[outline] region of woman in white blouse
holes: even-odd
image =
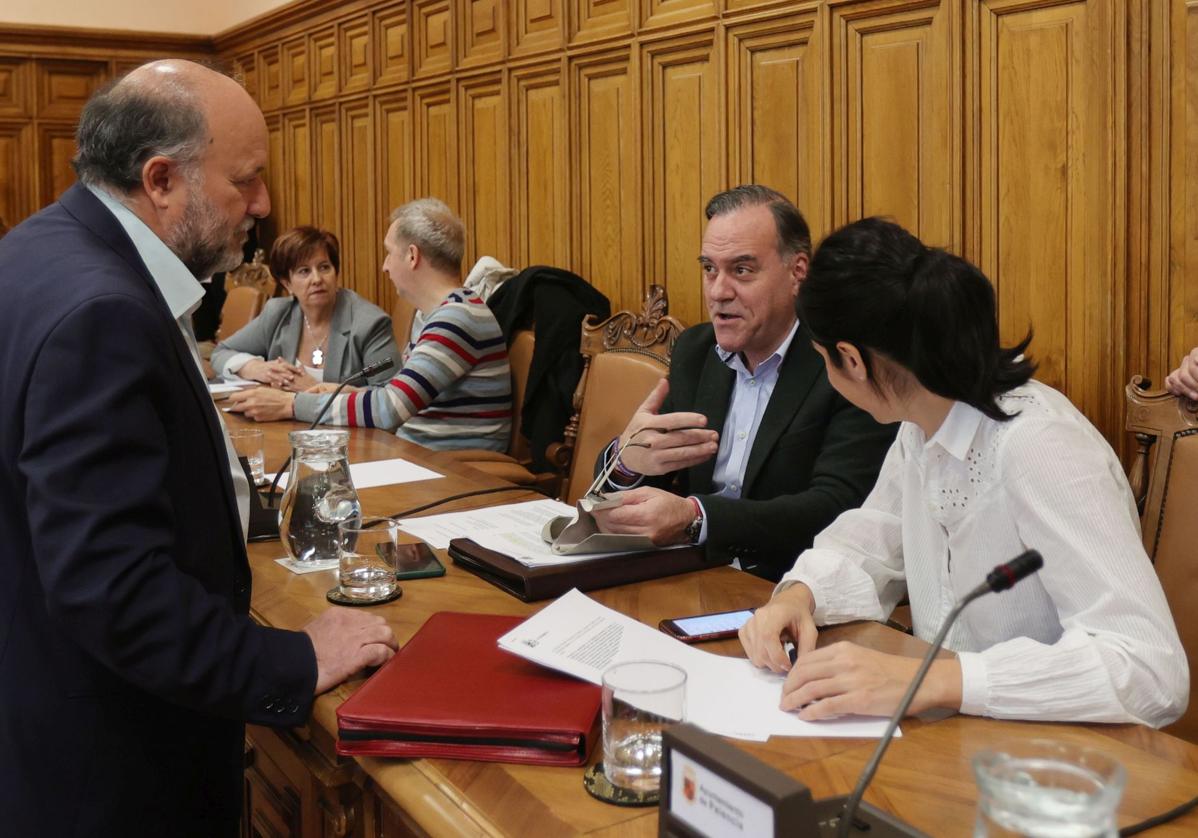
[[[829,379],[838,392],[882,422],[903,422],[874,488],[860,509],[846,511],[815,540],[739,634],[752,663],[786,673],[781,706],[810,721],[847,714],[889,715],[895,709],[919,662],[842,642],[816,650],[817,626],[861,619],[884,620],[905,593],[910,597],[915,635],[929,641],[957,599],[981,582],[992,567],[1032,547],[1043,553],[1044,568],[1008,592],[979,599],[965,610],[945,641],[957,656],[934,663],[909,712],[941,707],[1001,718],[1164,725],[1181,716],[1188,699],[1188,667],[1162,590],[1141,544],[1134,502],[1116,456],[1100,434],[1062,394],[1030,378],[1035,367],[1023,354],[1031,336],[1012,349],[999,346],[993,288],[979,269],[944,251],[929,248],[897,225],[871,217],[829,235],[815,254],[797,301],[800,321],[825,360]],[[799,656],[792,667],[781,641],[794,640]]]

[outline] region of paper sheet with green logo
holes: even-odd
[[[753,666],[748,660],[713,654],[694,648],[599,603],[573,589],[499,639],[500,648],[532,661],[599,685],[604,671],[613,664],[636,660],[655,660],[674,664],[687,671],[686,720],[714,734],[762,742],[773,735],[817,737],[881,737],[887,724],[885,718],[851,717],[809,723],[779,708],[783,676]]]

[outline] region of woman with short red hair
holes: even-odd
[[[270,272],[292,296],[269,300],[260,315],[213,350],[211,366],[222,375],[254,380],[281,389],[297,393],[322,382],[339,383],[370,363],[388,358],[398,363],[400,354],[393,338],[390,316],[352,291],[339,287],[339,242],[333,233],[309,226],[299,226],[277,238],[270,254]],[[390,374],[384,370],[371,383],[384,383]]]

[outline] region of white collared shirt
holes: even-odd
[[[777,589],[801,580],[814,592],[818,625],[887,617],[905,591],[909,595],[915,635],[930,642],[957,599],[982,582],[990,569],[1032,547],[1042,552],[1044,568],[1005,593],[987,595],[968,606],[948,635],[945,646],[958,652],[962,673],[962,712],[996,717],[1061,721],[1140,722],[1159,727],[1177,718],[1186,706],[1189,684],[1187,663],[1163,591],[1142,546],[1134,502],[1117,457],[1099,433],[1062,394],[1034,380],[999,399],[1004,412],[1019,414],[1003,423],[957,401],[930,441],[914,423],[904,423],[884,462],[876,486],[860,509],[846,511],[814,540]]]
[[[88,186],[89,190],[105,205],[126,232],[167,304],[172,316],[179,326],[203,379],[203,368],[191,324],[191,316],[202,300],[204,289],[176,255],[130,210],[102,188]],[[217,412],[216,417],[224,438],[226,453],[235,491],[242,530],[243,540],[248,532],[250,486],[233,448],[222,417]]]

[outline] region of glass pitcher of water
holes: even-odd
[[[280,538],[290,557],[299,562],[335,560],[339,558],[338,525],[343,523],[358,524],[362,521],[360,502],[351,479],[347,457],[349,431],[308,430],[289,433],[292,456],[286,489],[280,507]]]

